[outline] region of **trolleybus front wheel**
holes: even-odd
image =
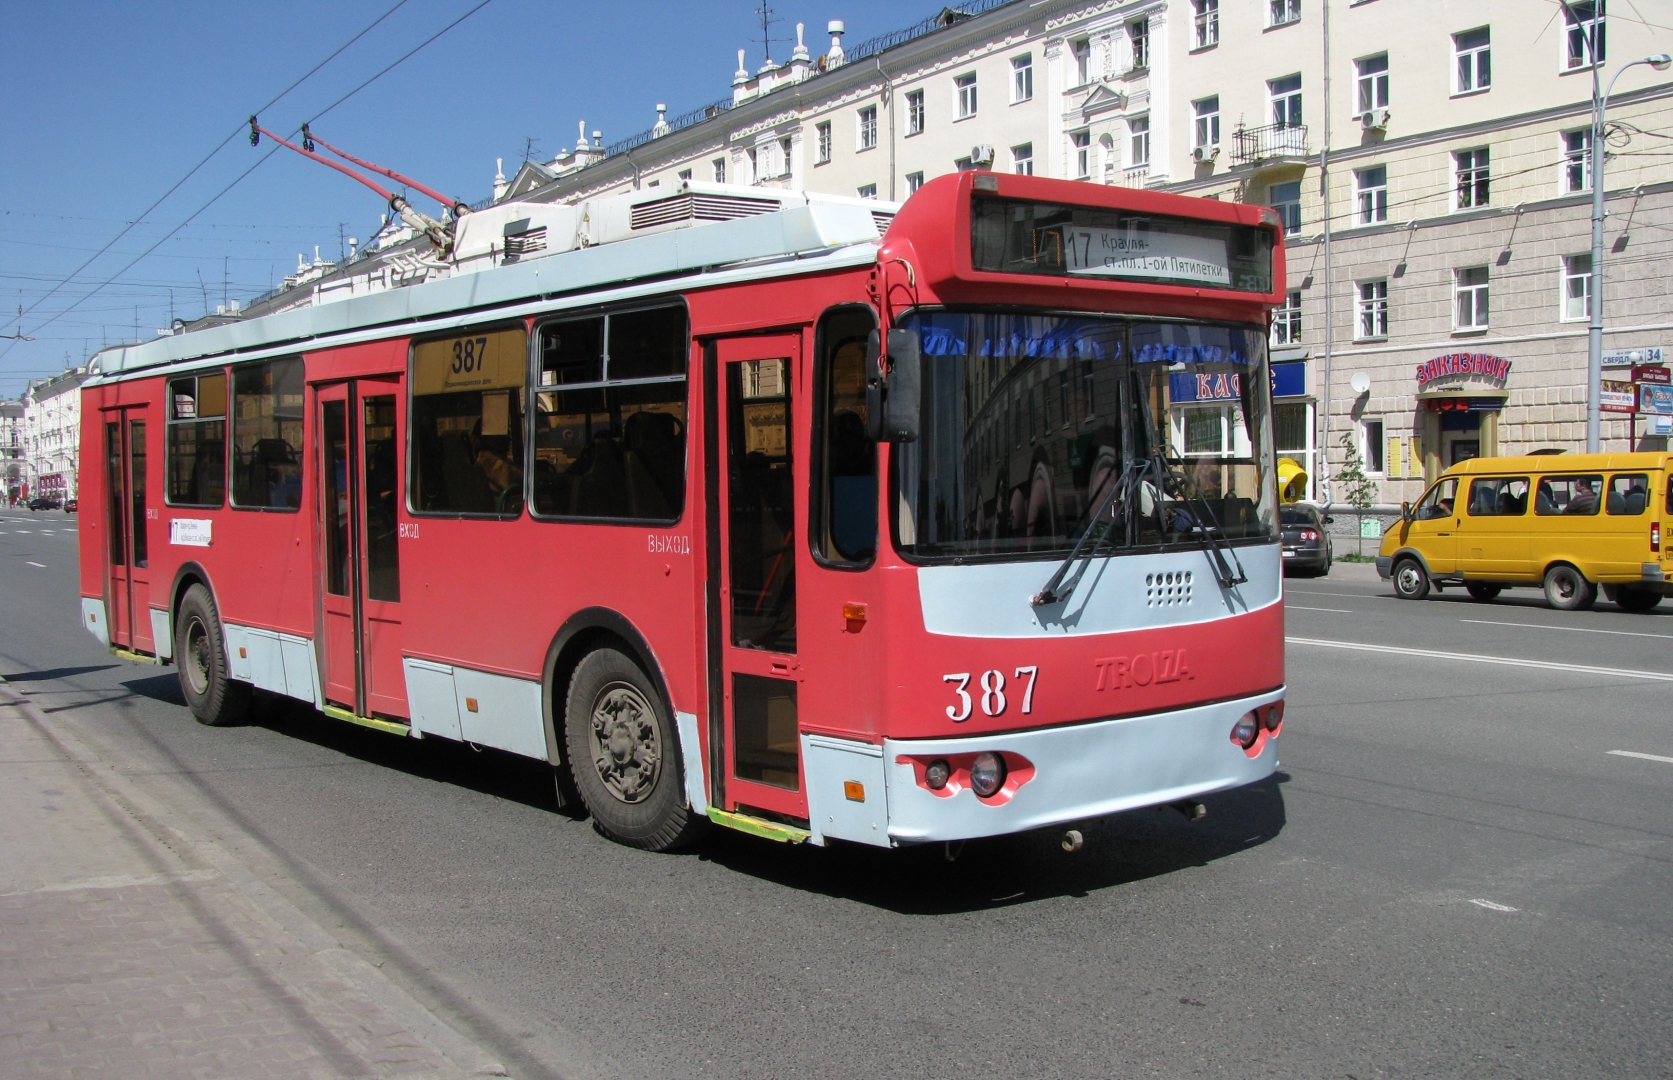
[[[213,726],[222,726],[238,722],[246,713],[250,697],[250,684],[231,678],[225,650],[225,641],[213,599],[204,584],[194,584],[185,593],[176,618],[174,650],[181,688],[188,707],[199,722]]]
[[[600,829],[614,840],[630,846],[659,851],[674,849],[692,840],[704,822],[686,804],[680,770],[678,737],[668,708],[648,676],[633,659],[617,649],[600,648],[583,657],[571,678],[565,712],[565,739],[571,773],[582,798]]]

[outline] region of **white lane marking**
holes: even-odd
[[[1286,642],[1291,644],[1372,652],[1440,660],[1463,661],[1509,666],[1527,667],[1580,674],[1613,676],[1634,679],[1673,682],[1673,673],[1665,673],[1570,664],[1505,657],[1464,654],[1455,652],[1428,650],[1352,642],[1286,637]]]
[[[26,561],[26,564],[32,566],[40,568],[46,568],[45,564],[41,564],[37,562],[30,561]]]
[[[1321,612],[1342,613],[1356,613],[1347,609],[1335,609],[1329,608],[1311,607],[1300,605],[1290,604],[1286,602],[1286,609]]]
[[[1673,757],[1630,751],[1616,750],[1606,752],[1611,755],[1627,757],[1673,764]]]
[[[18,534],[29,534],[31,530],[14,530]]]
[[[1515,908],[1484,899],[1472,898],[1469,902],[1475,905],[1488,910],[1499,912],[1513,913],[1519,910]]]
[[[1462,623],[1520,628],[1526,628],[1627,636],[1644,637],[1668,640],[1673,640],[1673,635],[1574,627],[1481,620],[1461,619]]]
[[[1287,588],[1283,591],[1287,594],[1314,596],[1327,596],[1360,599],[1382,599],[1388,594],[1356,594]]]

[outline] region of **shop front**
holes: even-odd
[[[1506,385],[1513,362],[1487,353],[1452,353],[1436,357],[1417,367],[1417,414],[1418,452],[1411,455],[1422,460],[1425,484],[1433,481],[1446,468],[1474,457],[1497,456],[1499,444],[1499,418],[1509,394]]]

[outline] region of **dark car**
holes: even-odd
[[[1280,508],[1280,520],[1283,560],[1286,571],[1308,576],[1319,576],[1328,573],[1333,559],[1332,545],[1329,533],[1325,527],[1334,519],[1321,514],[1317,508],[1302,504],[1292,504]]]
[[[44,496],[38,496],[31,499],[28,504],[28,507],[31,511],[59,509],[61,505],[59,500],[55,498]]]

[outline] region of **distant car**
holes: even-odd
[[[78,501],[75,497],[65,501],[62,508],[67,513],[75,513],[78,509]]]
[[[1334,519],[1323,514],[1315,507],[1299,503],[1280,507],[1280,522],[1283,560],[1286,571],[1309,576],[1319,576],[1328,573],[1333,560],[1333,547],[1327,527]]]
[[[28,507],[31,511],[46,510],[60,509],[60,501],[54,498],[43,496],[37,496],[29,501]]]

